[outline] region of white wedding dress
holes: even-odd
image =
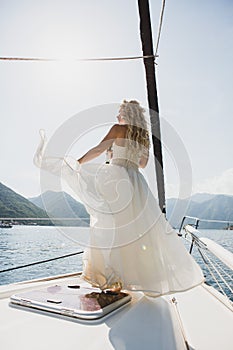
[[[139,168],[139,160],[142,154],[130,151],[128,147],[113,144],[113,156],[110,164],[100,164],[86,163],[75,168],[69,164],[68,158],[59,158],[47,156],[43,138],[34,158],[34,163],[38,166],[57,176],[62,176],[83,203],[90,215],[90,239],[89,246],[85,251],[83,259],[83,272],[82,277],[87,281],[103,290],[120,286],[124,289],[144,292],[149,295],[156,296],[187,290],[204,282],[204,277],[202,271],[191,255],[187,251],[182,241],[163,215]]]

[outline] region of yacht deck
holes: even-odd
[[[232,327],[233,323],[233,315],[232,308],[221,294],[205,284],[196,287],[188,291],[154,298],[146,296],[139,292],[131,292],[132,301],[119,309],[98,320],[82,320],[38,310],[18,306],[10,305],[10,296],[19,292],[64,283],[83,282],[79,280],[79,274],[13,284],[0,287],[0,328],[1,348],[5,350],[54,349],[59,350],[88,349],[128,349],[153,349],[164,350],[187,349],[186,339],[190,349],[207,350],[232,349],[233,337]],[[173,298],[175,298],[176,306]]]

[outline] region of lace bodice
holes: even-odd
[[[111,163],[116,165],[123,166],[127,168],[133,168],[138,169],[139,165],[139,162],[142,155],[142,152],[139,151],[135,148],[129,148],[125,146],[120,146],[115,143],[113,143],[112,149],[113,153]]]

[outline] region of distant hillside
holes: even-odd
[[[85,220],[76,220],[74,221],[77,226],[85,226],[89,225],[89,215],[84,207],[81,203],[77,201],[71,196],[65,192],[58,192],[48,191],[37,197],[29,198],[29,200],[40,208],[45,209],[44,202],[46,203],[46,208],[49,212],[54,218],[85,218]],[[61,220],[64,224],[66,222]],[[66,223],[71,222],[70,220]]]
[[[205,219],[224,220],[233,220],[233,196],[208,194],[204,193],[199,193],[192,196],[190,199],[180,200],[173,198],[167,200],[167,218],[173,227],[179,227],[184,214],[185,215],[197,217]],[[64,192],[54,192],[48,191],[42,195],[46,200],[49,212],[55,217],[71,217],[69,218],[82,217],[87,218],[89,216],[82,204],[78,202],[71,196]],[[200,228],[223,228],[225,227],[224,223],[200,223]],[[44,207],[41,196],[30,199],[33,203],[42,208]],[[86,225],[87,221],[86,219],[85,221],[80,223],[82,225]]]
[[[193,216],[202,219],[208,219],[229,221],[233,222],[233,196],[225,195],[215,195],[203,193],[199,193],[192,196],[190,199],[178,200],[174,198],[167,199],[167,217],[169,221],[173,227],[179,227],[182,219],[183,215]],[[201,228],[212,228],[221,229],[227,226],[223,223],[207,223],[201,222],[199,226]]]
[[[179,226],[184,215],[193,216],[202,219],[208,219],[229,221],[233,222],[233,196],[225,195],[199,194],[201,193],[193,195],[190,199],[178,200],[174,198],[167,199],[167,217],[170,223],[174,227],[179,227]],[[20,195],[1,183],[0,184],[0,217],[22,217],[37,218],[48,217],[43,204],[41,196],[33,198],[27,199]],[[42,195],[48,205],[48,211],[52,217],[69,218],[86,218],[84,220],[68,222],[70,224],[80,226],[85,226],[89,225],[89,216],[85,209],[85,207],[68,194],[64,192],[57,192],[47,191]],[[215,224],[211,223],[200,223],[200,228],[223,228],[227,226],[223,223]],[[41,220],[40,224],[51,224],[49,221],[43,222]],[[62,220],[60,224],[68,224]]]
[[[196,202],[201,203],[208,200],[212,199],[216,196],[215,194],[203,193],[195,193],[197,194],[193,194],[190,198],[192,201]]]
[[[0,217],[15,217],[17,218],[21,217],[36,218],[42,218],[48,217],[47,213],[24,197],[18,194],[8,187],[0,183]]]

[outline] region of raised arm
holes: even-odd
[[[83,156],[77,161],[81,164],[89,161],[97,157],[111,146],[116,138],[117,138],[119,125],[118,124],[114,124],[116,125],[113,125],[107,134],[99,144],[91,149]]]

